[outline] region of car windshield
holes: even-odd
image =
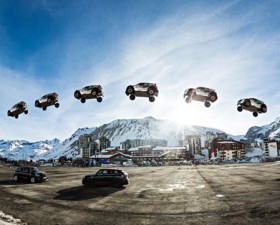
[[[253,101],[258,104],[264,104],[262,101],[254,98],[252,98]]]

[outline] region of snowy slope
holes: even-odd
[[[268,125],[260,126],[261,127],[257,126],[251,127],[246,134],[245,137],[249,139],[265,138],[272,139],[279,139],[280,141],[280,117],[278,117],[273,122]]]

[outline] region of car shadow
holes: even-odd
[[[76,186],[78,187],[66,188],[68,189],[63,189],[57,192],[59,195],[55,197],[53,199],[60,200],[75,201],[86,200],[104,196],[107,196],[119,191],[123,190],[125,188],[105,187],[92,187]]]

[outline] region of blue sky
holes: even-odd
[[[141,118],[152,116],[161,119],[175,120],[180,123],[208,126],[220,129],[232,134],[244,134],[251,126],[268,124],[279,116],[280,108],[279,100],[280,96],[280,50],[280,26],[280,1],[229,1],[129,0],[50,1],[44,0],[30,1],[0,0],[0,100],[0,139],[13,139],[42,140],[55,138],[64,139],[68,137],[78,128],[98,126],[116,119],[127,118]],[[219,98],[210,108],[206,108],[199,101],[187,105],[182,97],[185,89],[198,86],[205,86],[216,90]],[[124,93],[126,86],[144,81],[157,83],[160,93],[155,102],[151,104],[146,98],[139,98],[132,102]],[[106,96],[101,104],[93,100],[82,104],[72,96],[74,91],[90,84],[102,84]],[[246,97],[254,97],[264,101],[268,107],[268,112],[255,118],[248,112],[237,113],[236,104],[238,100]],[[55,91],[60,95],[61,108],[50,107],[46,112],[34,107],[34,101],[43,95]],[[6,115],[8,109],[23,99],[29,106],[29,115],[23,115],[17,120]]]

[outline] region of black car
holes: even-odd
[[[15,182],[21,181],[25,181],[33,183],[37,182],[46,181],[48,180],[48,176],[46,172],[39,171],[39,170],[37,167],[33,166],[21,166],[16,169],[14,173],[13,178]]]
[[[119,188],[123,187],[123,185],[125,185],[129,184],[129,182],[128,173],[123,170],[119,169],[111,169],[105,168],[107,169],[100,169],[96,174],[88,175],[84,176],[82,180],[82,184],[85,186],[113,186]]]
[[[18,118],[18,116],[22,113],[28,114],[28,109],[27,104],[23,101],[20,102],[16,104],[9,110],[8,110],[7,114],[8,116],[15,117],[17,120]]]

